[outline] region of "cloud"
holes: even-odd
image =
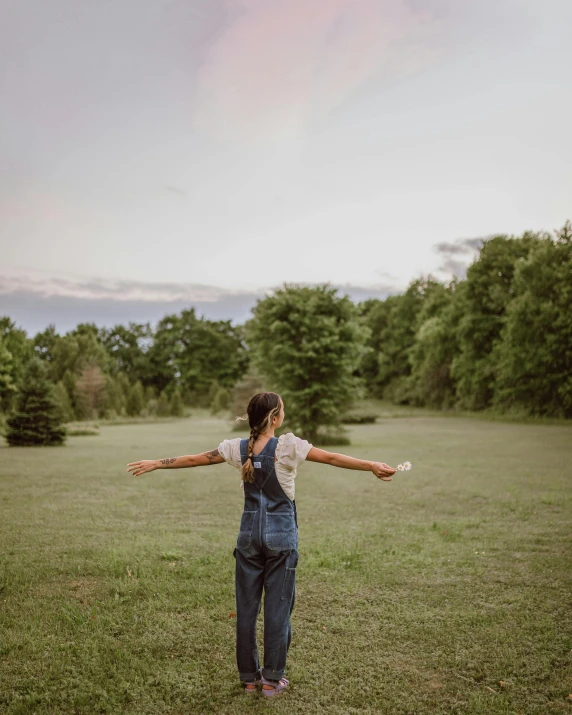
[[[399,76],[423,66],[435,50],[432,39],[441,20],[424,6],[405,0],[320,0],[310,3],[304,0],[229,0],[227,7],[233,18],[227,27],[209,47],[197,72],[197,106],[194,119],[198,127],[220,139],[282,134],[296,135],[314,119],[320,118],[339,105],[358,87],[384,69],[389,77]]]
[[[162,283],[149,283],[136,281],[120,280],[65,278],[55,276],[25,275],[0,276],[0,296],[22,291],[33,293],[39,297],[47,297],[72,298],[88,300],[97,300],[110,299],[121,303],[135,301],[143,303],[166,302],[215,302],[224,297],[235,296],[245,292],[227,290],[211,286],[196,284]]]
[[[64,333],[83,322],[93,322],[100,327],[139,322],[154,324],[166,315],[194,307],[197,314],[212,320],[230,320],[235,323],[242,323],[248,319],[256,302],[272,292],[276,287],[255,291],[239,291],[204,285],[188,284],[146,283],[134,281],[116,281],[38,275],[0,276],[0,315],[8,315],[31,335],[54,323],[58,331]],[[355,302],[371,298],[384,298],[396,289],[392,286],[379,285],[370,287],[343,285],[338,287],[340,294],[347,294]]]
[[[436,252],[446,256],[471,253],[479,250],[483,243],[487,239],[481,238],[469,238],[467,239],[459,239],[454,242],[444,242],[438,243],[433,247]]]
[[[8,294],[0,295],[0,315],[7,315],[31,335],[43,330],[50,324],[54,324],[60,333],[64,333],[84,322],[92,322],[102,328],[132,322],[155,324],[167,314],[178,313],[182,310],[194,307],[198,315],[214,320],[225,320],[232,319],[236,323],[244,322],[250,315],[251,309],[260,296],[246,295],[223,297],[216,301],[203,302],[197,301],[191,302],[178,300],[168,301],[115,300],[108,297],[96,299],[54,295],[43,297],[32,291],[21,290]]]
[[[441,256],[442,262],[437,270],[441,273],[462,278],[466,275],[466,270],[476,257],[483,244],[489,237],[477,237],[473,238],[458,239],[452,242],[441,242],[434,245],[433,250]]]

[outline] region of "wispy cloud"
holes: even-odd
[[[197,73],[198,93],[195,119],[197,126],[221,139],[250,138],[262,135],[297,134],[312,120],[323,116],[346,99],[353,90],[384,69],[389,76],[396,77],[422,66],[434,52],[430,41],[441,21],[431,10],[431,4],[413,3],[409,0],[320,0],[310,3],[305,0],[229,0],[228,8],[233,17],[228,26],[210,46]]]
[[[434,248],[435,251],[443,255],[452,255],[472,253],[479,250],[486,238],[480,237],[476,238],[458,239],[453,242],[441,242],[436,244]]]
[[[0,276],[0,315],[8,315],[32,335],[53,323],[60,332],[66,332],[82,322],[93,322],[100,326],[110,326],[134,321],[155,323],[167,314],[179,312],[185,308],[194,307],[198,315],[214,320],[230,320],[238,324],[248,319],[256,302],[274,291],[276,287],[253,291],[228,290],[214,286],[191,284],[149,283],[133,281],[117,281],[43,275],[37,271],[36,274]],[[396,289],[393,284],[370,286],[337,285],[341,294],[347,294],[355,302],[370,298],[384,298]]]
[[[29,292],[41,297],[75,298],[87,300],[101,300],[108,299],[120,302],[138,301],[144,303],[180,301],[193,302],[216,302],[222,298],[241,294],[252,295],[250,291],[227,290],[211,286],[196,284],[162,283],[153,283],[123,280],[64,278],[56,276],[0,276],[0,296],[22,291]]]
[[[474,261],[482,245],[490,236],[486,237],[481,237],[458,239],[452,242],[441,242],[434,245],[433,250],[441,256],[442,261],[437,272],[462,278],[465,276],[467,267]]]

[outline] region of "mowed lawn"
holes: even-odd
[[[300,549],[292,642],[287,669],[291,690],[270,702],[243,694],[235,666],[234,545],[243,504],[238,473],[226,464],[191,470],[159,471],[136,478],[126,472],[126,462],[200,452],[216,447],[229,433],[226,421],[205,417],[153,424],[102,426],[100,436],[72,437],[64,448],[0,448],[0,713],[245,713],[272,710],[277,713],[572,713],[571,621],[572,429],[564,425],[513,424],[465,418],[430,417],[420,413],[351,429],[352,446],[330,449],[394,464],[410,459],[414,469],[385,484],[369,474],[304,463],[297,478]]]

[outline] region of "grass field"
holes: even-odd
[[[410,459],[414,468],[386,484],[369,474],[305,463],[297,477],[300,550],[292,642],[287,669],[291,690],[268,703],[258,694],[247,700],[238,681],[235,663],[234,547],[242,506],[238,473],[226,464],[192,470],[158,471],[136,479],[126,472],[127,461],[200,452],[215,447],[229,433],[225,421],[205,417],[153,424],[101,426],[99,436],[73,436],[64,448],[0,448],[0,713],[252,713],[270,710],[277,713],[572,713],[571,541],[572,531],[572,429],[564,425],[510,424],[465,418],[432,417],[419,413],[351,429],[352,446],[342,448],[347,454],[394,463]]]

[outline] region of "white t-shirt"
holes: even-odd
[[[313,445],[307,441],[297,437],[292,433],[287,433],[279,436],[275,454],[275,470],[277,478],[284,492],[290,499],[294,501],[295,487],[294,482],[299,465],[304,461]],[[222,441],[217,450],[226,462],[238,469],[242,469],[240,450],[241,437]],[[240,487],[244,487],[242,479]]]

